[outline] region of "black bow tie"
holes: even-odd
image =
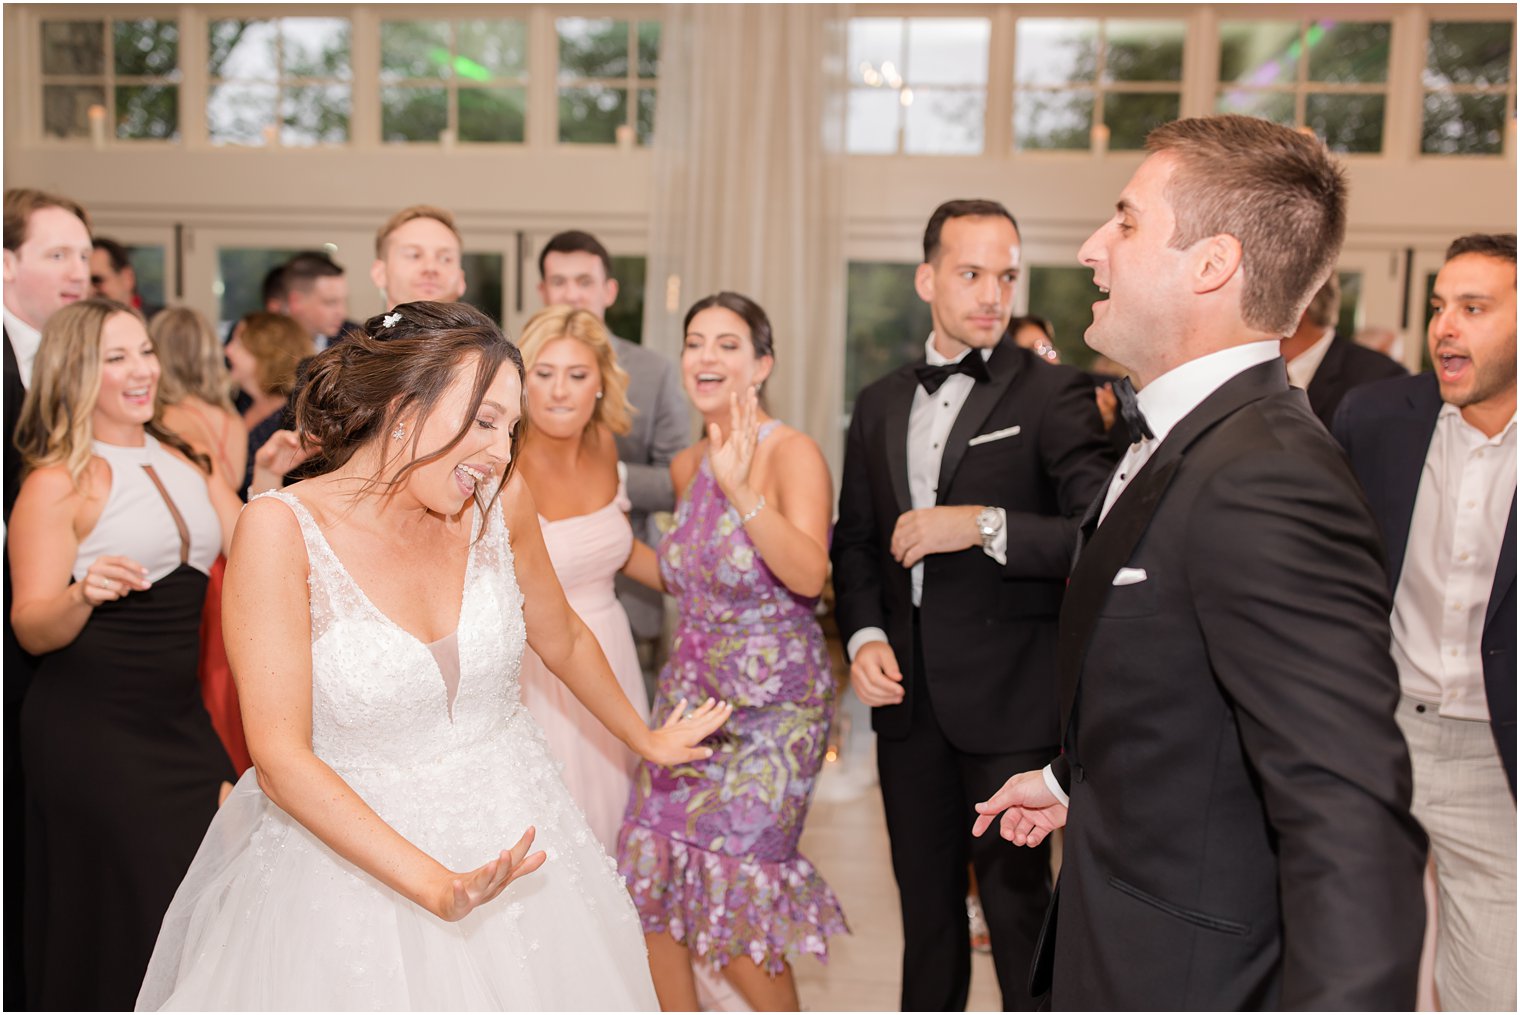
[[[919,364],[913,369],[918,380],[927,393],[932,394],[950,377],[957,374],[964,374],[972,377],[974,381],[983,382],[989,379],[986,363],[979,350],[971,349],[959,362],[936,366],[925,363]]]
[[[1130,436],[1132,445],[1146,439],[1153,439],[1154,435],[1148,424],[1138,403],[1137,395],[1131,379],[1127,376],[1111,383],[1112,390],[1117,399],[1121,416]]]

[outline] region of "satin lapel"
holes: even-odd
[[[1072,715],[1088,645],[1115,574],[1130,560],[1176,472],[1192,445],[1222,420],[1249,403],[1289,390],[1281,358],[1248,369],[1225,383],[1174,427],[1159,448],[1125,489],[1091,537],[1073,571],[1064,600],[1059,625],[1059,650],[1061,681],[1061,723],[1064,731]]]
[[[893,491],[897,499],[898,516],[912,509],[911,491],[908,477],[907,440],[909,416],[918,385],[911,366],[900,371],[892,380],[892,388],[886,399],[886,417],[884,423],[885,452]]]
[[[1489,598],[1485,616],[1484,631],[1492,624],[1501,602],[1515,583],[1516,577],[1516,502],[1513,494],[1511,505],[1495,573],[1495,577]]]
[[[989,377],[987,381],[974,384],[952,425],[943,454],[939,473],[937,503],[943,503],[955,474],[969,446],[968,441],[976,435],[984,422],[1001,400],[1021,368],[1019,348],[1006,336],[994,350],[987,362]],[[970,355],[981,355],[974,349]]]
[[[1101,509],[1119,466],[1117,463],[1109,474],[1109,478],[1100,488],[1098,494],[1090,504],[1079,523],[1078,540],[1074,551],[1072,570],[1074,574],[1084,548],[1093,537],[1101,511]]]

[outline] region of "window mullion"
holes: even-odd
[[[179,52],[181,76],[179,87],[179,109],[181,137],[187,148],[206,148],[209,144],[209,97],[210,93],[209,40],[209,21],[198,8],[187,4],[178,8],[179,30]]]

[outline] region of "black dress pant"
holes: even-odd
[[[974,866],[1005,1010],[1033,1010],[1035,1003],[1028,990],[1029,973],[1040,928],[1051,895],[1048,840],[1033,848],[1015,846],[999,837],[995,826],[977,840],[971,836],[975,803],[988,798],[1013,774],[1043,767],[1057,754],[1057,747],[976,755],[958,750],[943,733],[923,678],[924,668],[915,615],[915,648],[909,680],[910,731],[904,739],[877,738],[877,757],[895,876],[899,887],[905,941],[902,971],[902,1010],[907,1011],[964,1011],[969,993],[971,952],[966,904],[968,863]]]

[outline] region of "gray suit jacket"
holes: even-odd
[[[653,543],[658,536],[650,531],[649,515],[674,507],[675,497],[668,465],[675,455],[690,443],[690,419],[676,365],[660,353],[613,335],[618,362],[629,375],[628,399],[634,410],[630,433],[615,438],[619,456],[627,471],[627,492],[633,507],[630,518],[636,537]],[[642,639],[657,637],[661,631],[662,607],[660,594],[619,576],[617,585],[619,598],[628,614],[635,637]]]

